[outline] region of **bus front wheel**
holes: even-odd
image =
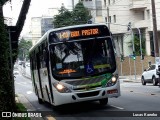
[[[108,98],[103,98],[105,99],[100,99],[99,101],[101,106],[102,104],[103,106],[107,104],[108,102]]]

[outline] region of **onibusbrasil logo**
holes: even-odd
[[[12,112],[2,112],[2,117],[42,117],[42,114],[41,113],[31,112],[26,112],[28,113],[24,112],[20,113]]]

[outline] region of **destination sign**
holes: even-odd
[[[63,28],[56,31],[56,30],[50,33],[49,38],[49,42],[52,43],[63,41],[66,41],[77,40],[91,38],[107,36],[110,36],[111,35],[109,30],[108,30],[107,26],[103,25],[94,25],[96,26],[92,26],[76,27],[63,29]]]
[[[98,35],[99,33],[99,29],[98,28],[94,28],[92,29],[86,29],[71,31],[66,31],[58,32],[57,35],[59,39],[65,39],[78,37],[83,36],[87,36]]]

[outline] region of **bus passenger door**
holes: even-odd
[[[43,94],[45,101],[50,102],[51,102],[51,96],[49,95],[51,95],[49,83],[48,77],[48,73],[46,59],[46,51],[44,46],[46,45],[43,44],[39,47],[41,47],[40,50],[40,57],[39,55],[40,59],[40,65],[39,74],[42,82],[42,86]]]
[[[36,61],[37,65],[37,69],[35,74],[35,78],[38,80],[37,85],[38,93],[38,97],[42,99],[44,98],[42,84],[42,80],[40,76],[40,56],[39,55],[41,54],[37,53],[36,55],[36,59],[37,63]]]

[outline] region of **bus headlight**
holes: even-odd
[[[55,83],[54,86],[57,90],[58,92],[63,93],[70,93],[72,91],[70,89],[59,83]]]
[[[116,84],[118,78],[114,76],[112,76],[112,78],[107,82],[106,87],[110,87]]]
[[[114,84],[117,80],[117,79],[114,75],[111,79],[111,80]]]

